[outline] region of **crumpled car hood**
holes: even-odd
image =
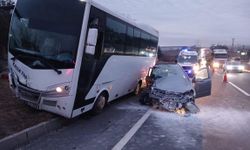
[[[182,93],[186,92],[192,89],[193,88],[192,85],[191,81],[190,81],[185,77],[173,76],[170,76],[161,78],[155,80],[154,85],[155,88],[171,92],[175,92]]]

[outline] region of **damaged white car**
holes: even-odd
[[[181,109],[185,109],[191,113],[195,113],[199,111],[198,107],[195,104],[195,98],[206,96],[209,96],[211,93],[211,77],[208,68],[202,68],[197,72],[196,77],[192,80],[189,78],[182,68],[182,67],[177,64],[164,63],[160,63],[149,69],[148,75],[146,79],[147,84],[147,88],[142,92],[140,99],[141,104],[157,105],[159,109],[160,108],[170,111],[176,111]]]

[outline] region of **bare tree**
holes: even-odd
[[[13,1],[2,1],[0,0],[0,4],[3,4],[1,5],[0,6],[0,21],[1,19],[0,24],[0,59],[5,59],[7,55],[7,51],[8,35],[9,27],[11,14],[10,13],[11,11],[14,7],[13,3],[11,2]]]

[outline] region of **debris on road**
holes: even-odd
[[[191,113],[196,113],[200,112],[200,110],[197,105],[193,102],[189,102],[185,104],[185,108]]]
[[[166,102],[162,102],[160,103],[154,102],[152,105],[154,109],[157,109],[162,111],[175,112],[181,116],[185,116],[186,117],[191,115],[189,114],[195,114],[199,112],[200,112],[200,110],[197,105],[193,102],[188,102],[184,104],[178,103],[179,102],[169,101],[164,101]]]

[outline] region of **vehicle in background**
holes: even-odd
[[[158,31],[148,26],[138,24],[133,21],[113,13],[96,2],[89,0],[76,0],[72,1],[66,0],[19,0],[16,5],[11,22],[9,37],[9,48],[8,57],[10,86],[20,100],[37,109],[44,110],[61,115],[67,118],[72,118],[90,110],[98,114],[107,103],[140,88],[147,74],[147,70],[155,64],[157,54],[158,36]]]
[[[196,51],[184,49],[185,50],[180,51],[179,55],[177,57],[177,62],[184,70],[190,78],[194,78],[195,74],[195,72],[199,69],[198,58],[198,53]]]
[[[239,61],[237,61],[231,60],[233,61],[228,61],[225,66],[225,68],[224,68],[226,72],[238,72],[242,73],[243,72],[245,68],[243,64]]]
[[[200,48],[199,53],[199,59],[198,57],[200,66],[201,67],[211,66],[212,58],[212,52],[210,48]]]
[[[233,57],[232,56],[231,61],[240,62],[241,62],[241,58],[239,57]]]
[[[185,46],[159,46],[158,49],[158,61],[170,62],[174,62],[173,63],[177,61],[177,56],[179,55],[180,51],[184,49],[185,48],[187,47]]]
[[[202,68],[197,71],[196,77],[192,80],[189,78],[180,65],[176,64],[164,63],[157,63],[154,67],[150,69],[147,78],[147,87],[142,93],[140,100],[140,104],[150,104],[156,105],[165,109],[169,111],[175,111],[182,108],[186,108],[190,111],[191,107],[197,107],[195,104],[195,98],[207,96],[211,95],[211,79],[208,68]]]
[[[228,59],[228,54],[227,49],[213,49],[213,69],[223,69]]]

